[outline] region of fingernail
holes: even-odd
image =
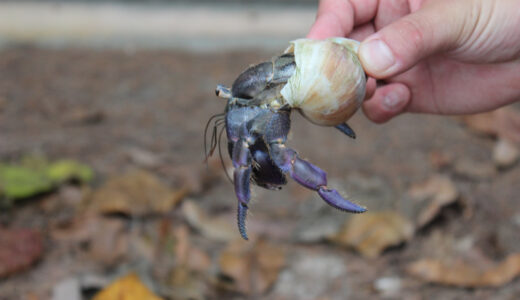
[[[390,92],[384,97],[383,101],[383,105],[389,110],[391,110],[393,111],[400,107],[403,101],[403,100],[399,95],[394,92]]]
[[[360,58],[363,63],[364,67],[369,71],[377,74],[385,71],[391,67],[395,64],[395,58],[389,47],[382,40],[378,39],[374,39],[361,44],[359,51]]]

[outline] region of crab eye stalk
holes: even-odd
[[[228,88],[223,85],[219,84],[220,85],[217,85],[215,92],[217,97],[218,97],[222,98],[227,99],[231,98],[231,92]]]
[[[284,53],[294,53],[296,69],[280,93],[291,107],[298,108],[303,115],[310,121],[318,125],[335,126],[344,122],[352,116],[360,106],[365,96],[366,82],[366,75],[357,56],[359,42],[344,38],[331,38],[326,40],[299,39],[291,42],[290,46]]]

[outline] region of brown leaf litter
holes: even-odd
[[[497,138],[497,142],[493,151],[493,160],[496,166],[500,168],[508,167],[514,164],[518,159],[520,155],[519,145],[520,143],[520,111],[508,106],[489,112],[461,117],[468,128],[477,133]]]
[[[203,235],[211,239],[221,241],[229,241],[238,238],[238,231],[230,222],[228,218],[224,219],[210,216],[204,211],[192,200],[185,200],[182,206],[182,212],[188,224],[197,230]]]
[[[421,228],[429,224],[439,213],[442,208],[455,202],[459,197],[459,193],[455,185],[448,176],[436,174],[422,182],[415,183],[409,188],[408,193],[410,198],[421,205],[422,209],[420,210],[416,219],[416,227]]]
[[[433,283],[452,286],[469,288],[484,287],[499,287],[510,282],[516,277],[520,275],[520,253],[515,253],[508,256],[502,261],[489,268],[481,268],[473,264],[461,261],[451,262],[446,262],[434,259],[422,259],[408,265],[406,269],[409,274],[422,280]]]
[[[506,106],[493,111],[461,117],[462,121],[472,130],[477,133],[505,139],[516,143],[520,143],[520,112],[510,106]]]
[[[237,239],[226,247],[220,254],[218,262],[220,272],[223,276],[220,282],[221,287],[247,294],[253,294],[257,295],[266,292],[274,283],[277,279],[280,271],[285,264],[285,251],[279,246],[260,240],[255,243]]]
[[[141,216],[157,214],[164,214],[170,211],[175,205],[181,201],[188,192],[188,188],[181,188],[178,190],[173,190],[160,181],[158,177],[148,171],[140,170],[135,170],[122,175],[109,178],[107,182],[99,189],[94,192],[89,199],[91,208],[99,213],[108,214],[116,214],[118,213],[131,216]]]
[[[364,256],[370,258],[374,258],[380,255],[388,247],[397,245],[412,238],[414,231],[414,226],[408,219],[396,212],[392,211],[383,211],[379,212],[369,212],[362,214],[352,216],[342,227],[338,233],[330,237],[331,242],[344,246],[353,247]]]

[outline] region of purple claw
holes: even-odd
[[[343,198],[336,190],[332,189],[328,189],[324,187],[320,187],[318,192],[322,199],[326,201],[330,205],[338,209],[346,211],[353,213],[362,213],[366,211],[366,208],[358,205]]]
[[[302,185],[310,189],[316,190],[318,187],[323,186],[327,184],[326,173],[318,167],[308,162],[297,157],[294,158],[293,168],[290,172],[292,178]]]
[[[298,157],[295,151],[282,145],[274,144],[271,147],[271,155],[276,165],[282,170],[288,172],[293,179],[303,186],[316,191],[319,193],[320,197],[330,205],[341,210],[354,213],[361,213],[366,211],[366,208],[360,206],[345,199],[334,189],[329,189],[326,187],[327,183],[326,172],[309,162]]]

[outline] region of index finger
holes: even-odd
[[[322,0],[319,4],[316,21],[311,28],[307,36],[308,38],[321,39],[334,36],[343,37],[347,36],[352,31],[354,26],[366,23],[374,19],[377,12],[378,0]]]

